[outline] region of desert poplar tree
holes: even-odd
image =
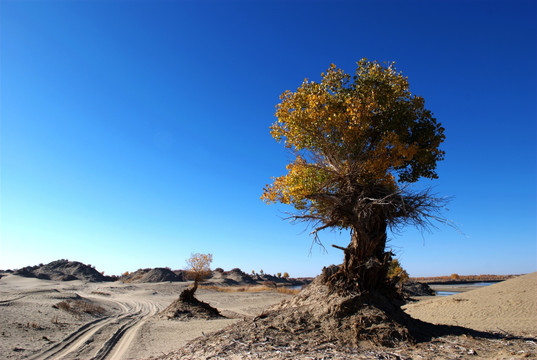
[[[191,257],[186,260],[187,266],[186,270],[187,278],[194,280],[192,288],[184,290],[181,294],[181,299],[187,301],[192,300],[200,282],[207,278],[211,273],[210,264],[212,263],[213,257],[210,253],[206,254],[196,253],[191,255]]]
[[[387,230],[410,224],[420,227],[429,227],[434,219],[442,221],[437,215],[444,205],[443,199],[434,196],[428,191],[411,191],[408,185],[422,178],[435,179],[437,162],[443,159],[444,152],[439,148],[444,139],[444,130],[426,107],[424,99],[410,92],[408,79],[397,71],[394,64],[384,66],[376,62],[363,59],[357,63],[356,73],[352,76],[333,65],[321,76],[321,82],[305,80],[297,90],[283,92],[276,111],[277,120],[271,127],[272,136],[290,150],[294,160],[287,165],[287,174],[276,178],[264,188],[262,199],[268,203],[280,203],[292,205],[297,210],[289,217],[295,221],[305,221],[311,224],[315,243],[320,243],[317,232],[328,228],[350,230],[350,241],[347,247],[334,246],[344,251],[344,263],[326,280],[332,288],[344,291],[367,291],[384,289],[389,285],[386,276],[391,259],[391,252],[386,251]]]

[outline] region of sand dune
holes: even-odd
[[[537,272],[518,277],[495,284],[455,295],[427,300],[404,306],[405,311],[412,316],[421,320],[437,324],[457,325],[483,331],[503,331],[514,334],[527,335],[537,335]]]

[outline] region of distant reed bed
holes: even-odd
[[[297,294],[302,290],[298,289],[294,289],[287,287],[276,287],[264,285],[258,285],[236,286],[227,286],[205,285],[201,285],[200,288],[203,289],[229,293],[238,292],[258,292],[271,291],[289,295],[295,295]]]

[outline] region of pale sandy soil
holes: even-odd
[[[228,318],[216,320],[202,320],[180,321],[162,319],[156,314],[170,304],[187,285],[183,283],[130,284],[114,283],[85,283],[81,281],[60,282],[25,278],[12,275],[8,275],[0,279],[0,359],[140,359],[154,357],[172,352],[188,343],[194,338],[203,337],[245,318],[259,315],[263,310],[289,296],[273,292],[239,292],[231,293],[200,289],[197,294],[198,298],[219,309]],[[333,350],[329,356],[320,352],[312,358],[390,358],[387,354],[399,354],[400,358],[429,358],[437,349],[453,347],[453,351],[438,354],[438,358],[483,358],[536,358],[537,347],[537,272],[497,284],[448,297],[431,298],[405,306],[406,311],[414,317],[433,323],[458,325],[478,330],[505,332],[525,337],[520,340],[491,340],[487,343],[471,338],[451,337],[438,342],[420,344],[404,357],[404,350],[369,350],[354,356],[346,353],[340,356]],[[106,310],[102,317],[85,314],[74,314],[52,307],[57,303],[74,298],[90,301]],[[494,350],[497,356],[475,356],[470,353],[474,349],[480,354],[485,354],[492,345],[505,349],[504,353]],[[269,351],[259,358],[308,358],[297,354],[279,357]],[[249,353],[247,357],[233,354],[233,358],[258,358]]]
[[[139,359],[166,353],[176,349],[192,339],[225,327],[245,317],[255,316],[268,306],[279,302],[288,295],[271,292],[255,293],[244,292],[226,293],[200,289],[196,294],[198,298],[218,308],[228,318],[215,320],[174,321],[162,319],[156,314],[175,300],[188,283],[125,284],[119,283],[85,283],[81,281],[60,282],[8,275],[0,279],[0,359],[43,359],[47,358],[80,359],[98,358],[103,359]],[[101,316],[94,316],[84,313],[74,314],[52,307],[60,302],[70,299],[86,300],[103,307],[107,312]]]
[[[482,331],[501,331],[521,335],[528,335],[537,336],[537,273],[533,273],[496,284],[450,296],[433,298],[404,306],[405,311],[415,318],[436,324],[443,324],[463,326]]]

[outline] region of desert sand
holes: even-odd
[[[199,299],[219,309],[226,319],[181,321],[163,319],[158,313],[172,302],[188,284],[184,282],[141,283],[127,284],[118,282],[92,283],[78,280],[65,282],[22,277],[10,274],[0,279],[0,359],[91,359],[202,358],[206,356],[185,356],[173,352],[196,338],[206,340],[205,344],[211,344],[213,338],[211,333],[231,325],[242,326],[244,319],[250,319],[291,296],[272,291],[256,292],[223,292],[201,289],[196,293]],[[537,351],[537,272],[490,286],[447,297],[428,298],[405,306],[405,310],[414,317],[431,323],[463,326],[472,329],[513,335],[506,338],[476,339],[472,336],[456,336],[421,344],[403,349],[383,349],[349,350],[343,353],[329,349],[322,353],[313,353],[312,358],[355,359],[378,358],[433,358],[463,358],[470,355],[474,358],[536,358]],[[74,308],[78,301],[88,305],[89,313],[66,311],[56,307],[62,302],[70,303]],[[268,350],[258,358],[308,358],[298,353],[275,353]],[[216,358],[257,358],[256,354],[231,354]]]
[[[189,282],[138,283],[134,284],[112,283],[93,283],[76,280],[65,282],[22,277],[10,274],[0,279],[0,359],[43,359],[47,358],[82,359],[98,358],[105,359],[139,359],[166,353],[179,348],[190,340],[232,324],[242,318],[256,316],[269,306],[289,296],[275,292],[237,292],[227,293],[200,289],[195,293],[199,299],[217,307],[226,318],[213,320],[202,320],[180,321],[162,319],[158,313],[176,299],[181,291],[188,286]],[[63,301],[72,302],[77,300],[87,302],[104,309],[105,313],[92,315],[84,312],[74,313],[52,307]]]
[[[532,273],[488,286],[454,295],[421,301],[417,303],[407,305],[403,308],[413,317],[433,324],[445,324],[461,326],[483,331],[497,331],[520,335],[528,335],[537,336],[537,273]]]

